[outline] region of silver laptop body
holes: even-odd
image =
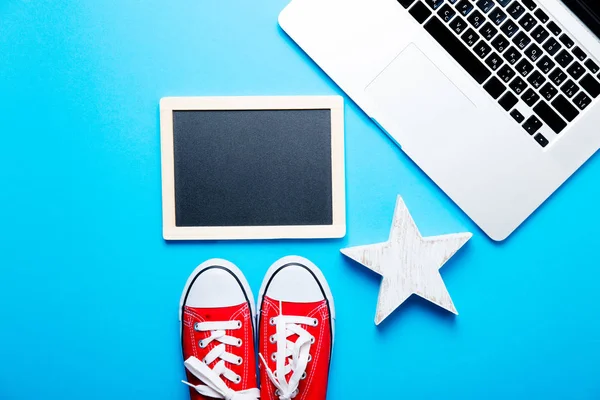
[[[402,149],[414,162],[494,240],[504,240],[587,160],[600,148],[600,40],[559,0],[293,0],[279,16],[280,26]]]

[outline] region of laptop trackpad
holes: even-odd
[[[438,146],[453,141],[449,131],[466,127],[470,119],[469,116],[475,106],[429,59],[415,44],[410,44],[398,55],[390,65],[368,85],[365,91],[375,104],[376,118],[403,147],[408,141],[412,144],[434,144]],[[397,137],[397,131],[401,136]]]

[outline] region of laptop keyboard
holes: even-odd
[[[540,146],[545,147],[600,97],[600,66],[555,22],[532,0],[397,0],[415,19],[466,71]]]

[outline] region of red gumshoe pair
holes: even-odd
[[[313,264],[304,258],[292,256],[283,258],[271,266],[266,275],[259,293],[257,316],[251,290],[241,271],[230,262],[218,259],[209,260],[199,266],[188,279],[180,303],[181,334],[184,361],[192,400],[224,399],[229,400],[325,400],[334,333],[334,306],[331,292],[321,271]]]

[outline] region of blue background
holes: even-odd
[[[351,101],[346,101],[347,235],[344,240],[253,242],[166,243],[161,237],[161,200],[158,102],[162,96],[209,95],[314,95],[343,93],[277,28],[277,16],[288,0],[79,0],[1,0],[0,13],[0,399],[186,399],[177,320],[178,299],[186,279],[197,264],[210,257],[226,257],[241,267],[256,292],[269,265],[283,255],[298,254],[312,259],[326,273],[337,303],[337,333],[328,399],[379,398],[425,399],[600,398],[599,202],[600,157],[594,157],[507,241],[499,245],[489,240]],[[340,256],[339,248],[386,240],[397,193],[403,195],[424,236],[471,230],[476,236],[441,271],[460,314],[457,318],[417,298],[411,299],[378,328],[373,324],[379,277]]]

